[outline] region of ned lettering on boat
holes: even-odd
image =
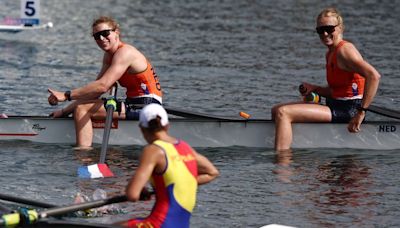
[[[396,132],[396,130],[397,130],[395,125],[379,125],[379,132]]]

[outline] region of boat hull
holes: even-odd
[[[23,25],[25,24],[15,25],[0,25],[0,32],[4,32],[13,33],[30,30],[45,29],[53,27],[53,23],[52,22],[48,22],[47,24],[38,25],[28,26]]]
[[[222,120],[179,118],[171,118],[170,134],[183,139],[194,147],[221,147],[236,146],[255,147],[274,148],[274,123],[270,120]],[[319,123],[303,123],[293,124],[293,148],[347,148],[370,149],[400,149],[400,138],[399,134],[400,122],[394,121],[378,121],[374,122],[365,122],[360,133],[348,133],[347,124]],[[43,143],[68,144],[75,144],[75,131],[73,118],[62,118],[56,119],[44,117],[11,117],[6,119],[0,119],[0,140],[26,140]],[[109,145],[145,145],[146,143],[141,134],[137,121],[131,120],[120,120],[114,121],[111,131]],[[98,144],[102,142],[104,122],[95,122],[93,142]]]

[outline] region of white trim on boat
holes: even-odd
[[[274,124],[272,120],[242,119],[210,119],[188,118],[170,118],[170,133],[178,138],[182,138],[194,147],[218,147],[239,146],[273,148],[274,144]],[[293,141],[292,148],[345,148],[368,149],[400,149],[400,121],[368,121],[362,124],[361,133],[348,133],[347,124],[329,123],[301,123],[293,124]],[[56,143],[75,144],[75,131],[73,118],[60,118],[17,116],[11,116],[5,119],[0,119],[0,140],[26,140],[43,143]],[[142,137],[137,121],[131,120],[114,120],[110,135],[110,145],[146,145],[145,141]],[[95,125],[93,143],[101,144],[104,129],[102,127],[105,123],[96,121]]]

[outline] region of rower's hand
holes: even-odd
[[[66,98],[63,92],[58,92],[60,91],[53,90],[49,88],[48,91],[50,94],[48,98],[48,101],[50,105],[54,105],[53,106],[58,104],[58,102],[62,102],[66,100]]]
[[[365,117],[365,111],[358,111],[354,117],[350,120],[348,127],[349,132],[356,133],[358,133],[361,129],[361,124]]]
[[[142,189],[139,200],[143,201],[147,201],[151,199],[151,195],[155,193],[154,192],[149,190],[149,189],[145,187],[145,188]]]
[[[50,114],[49,115],[50,117],[57,118],[63,117],[64,115],[63,109],[58,109],[60,110],[57,110],[53,112]]]
[[[304,82],[299,86],[302,86],[302,89],[299,89],[302,96],[305,96],[309,94],[315,90],[317,86],[314,85],[309,83]]]

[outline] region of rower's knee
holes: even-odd
[[[281,105],[283,106],[275,107],[273,109],[273,116],[275,120],[280,120],[289,118],[288,109],[289,108],[285,105]]]
[[[76,117],[80,117],[88,114],[90,107],[89,108],[88,104],[79,104],[75,107],[74,112],[74,116]]]

